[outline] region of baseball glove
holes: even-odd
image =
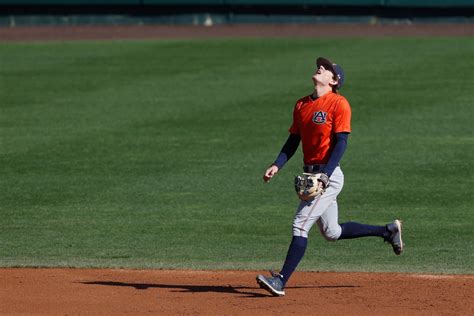
[[[320,195],[324,192],[327,187],[329,183],[329,179],[327,175],[323,173],[311,174],[313,173],[304,173],[301,175],[295,176],[295,189],[297,194],[300,199],[304,201],[308,201]],[[318,183],[321,182],[321,185]]]

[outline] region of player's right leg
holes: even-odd
[[[301,201],[296,212],[293,224],[293,236],[283,267],[279,274],[283,282],[284,287],[288,281],[303,257],[307,246],[307,242],[308,234],[315,222],[325,213],[327,209],[333,205],[338,195],[342,189],[344,178],[342,172],[338,166],[331,179],[331,184],[323,194],[310,201]],[[336,212],[336,217],[334,222],[339,230],[341,229],[337,223],[337,209]],[[339,232],[337,232],[337,237],[339,236]]]
[[[340,191],[341,186],[335,186],[322,195],[310,201],[301,201],[297,209],[293,224],[293,235],[282,270],[278,274],[273,272],[271,277],[267,277],[262,275],[257,276],[257,281],[260,286],[274,295],[279,296],[285,295],[284,288],[286,284],[304,256],[307,245],[307,240],[309,231],[324,211],[332,202]]]
[[[283,289],[303,257],[307,246],[307,242],[308,234],[314,224],[331,204],[333,203],[342,189],[344,180],[343,172],[337,167],[331,178],[331,183],[327,190],[321,195],[310,201],[301,201],[297,208],[293,224],[293,235],[282,270],[277,274],[273,272],[271,277],[266,277],[261,275],[257,276],[257,281],[259,285],[267,290],[274,295],[282,296],[284,293]],[[337,223],[337,213],[336,215],[336,225]]]
[[[262,275],[258,275],[256,279],[258,284],[260,285],[260,287],[270,292],[272,295],[277,296],[285,296],[283,279],[281,275],[276,273],[272,271],[270,271],[271,275],[271,277],[267,277]]]

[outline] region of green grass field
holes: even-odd
[[[342,164],[347,181],[339,199],[340,219],[383,225],[399,216],[405,223],[406,252],[400,257],[394,255],[390,246],[375,238],[326,242],[315,228],[310,234],[309,248],[300,266],[302,270],[359,271],[390,271],[440,273],[474,273],[473,151],[474,77],[474,38],[381,38],[377,39],[256,39],[26,43],[0,44],[0,166],[0,266],[95,267],[227,269],[280,269],[291,237],[291,222],[298,201],[293,191],[293,176],[300,172],[302,157],[300,150],[271,183],[265,185],[260,177],[285,142],[295,100],[311,92],[315,58],[320,55],[332,58],[346,69],[346,83],[341,92],[351,102],[353,131]]]

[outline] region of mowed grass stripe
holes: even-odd
[[[269,186],[262,183],[260,174],[275,157],[286,138],[294,100],[310,92],[314,58],[320,55],[331,57],[345,67],[347,80],[343,92],[353,106],[353,131],[343,163],[347,183],[339,199],[341,221],[352,220],[383,225],[398,215],[405,221],[407,250],[402,257],[394,257],[389,246],[376,239],[355,240],[328,244],[313,230],[308,252],[300,268],[310,270],[408,271],[423,272],[473,273],[472,199],[469,190],[472,183],[472,95],[467,88],[473,81],[473,75],[465,70],[472,62],[474,42],[471,38],[402,39],[295,40],[291,39],[96,42],[8,44],[0,46],[1,126],[2,202],[0,206],[0,266],[70,266],[239,269],[278,268],[283,261],[291,235],[291,221],[297,201],[292,190],[292,177],[300,171],[301,155],[299,151]]]

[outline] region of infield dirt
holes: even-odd
[[[382,273],[354,273],[296,272],[286,290],[286,297],[274,297],[258,287],[254,277],[263,271],[201,271],[153,270],[25,269],[0,269],[0,314],[102,314],[153,314],[166,315],[189,314],[214,315],[246,315],[251,314],[268,315],[272,314],[349,315],[474,315],[474,276],[456,275],[425,275]]]

